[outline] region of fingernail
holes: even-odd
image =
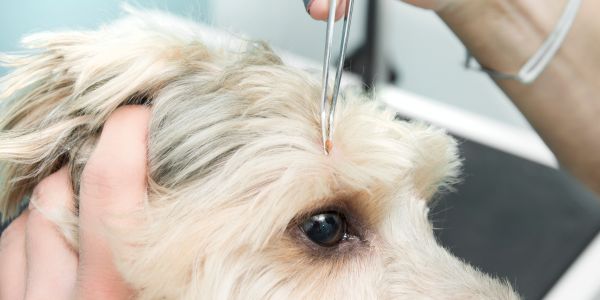
[[[314,0],[303,0],[306,11],[310,14],[310,7],[312,4]]]

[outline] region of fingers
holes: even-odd
[[[330,0],[314,0],[310,1],[306,0],[304,1],[307,11],[311,17],[318,20],[327,20],[329,11],[329,4]],[[335,19],[338,20],[344,16],[346,5],[346,0],[336,0],[337,2],[336,11],[336,15]]]
[[[147,131],[150,113],[148,108],[140,106],[128,106],[117,109],[106,122],[97,145],[86,165],[82,175],[80,206],[80,254],[78,295],[87,299],[122,299],[129,298],[131,292],[121,278],[115,265],[110,263],[114,261],[110,248],[109,235],[112,228],[123,228],[129,225],[125,217],[129,215],[140,207],[146,195],[146,165]]]
[[[15,220],[5,230],[0,237],[0,300],[24,299],[26,283],[26,261],[25,250],[26,246],[25,233],[29,212],[25,211]]]
[[[49,294],[54,299],[68,299],[72,298],[75,284],[78,260],[76,253],[70,248],[55,224],[51,220],[64,214],[69,213],[74,201],[71,185],[67,168],[63,167],[62,169],[41,181],[34,190],[31,200],[29,216],[27,221],[26,236],[27,280],[25,299],[47,299]]]

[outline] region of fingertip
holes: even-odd
[[[329,7],[329,0],[313,0],[307,7],[307,11],[313,19],[326,21],[328,19]],[[338,20],[343,17],[347,0],[337,0],[336,13],[335,19]]]
[[[312,0],[307,7],[307,11],[311,17],[317,20],[327,20],[328,16],[328,12],[329,4],[327,0]]]
[[[136,164],[130,167],[145,168],[146,149],[148,125],[150,117],[150,109],[144,106],[137,105],[135,106],[126,106],[118,108],[107,120],[104,124],[100,138],[84,170],[90,169],[87,166],[96,167],[101,167],[93,164],[96,163],[113,168],[122,169],[126,169],[131,162]]]
[[[136,105],[137,106],[125,106],[118,109],[109,117],[104,126],[99,140],[82,173],[82,196],[86,196],[87,203],[81,203],[81,209],[86,209],[88,202],[98,202],[94,200],[109,201],[95,204],[92,207],[104,207],[111,206],[110,199],[123,199],[122,195],[139,195],[145,193],[145,187],[147,164],[147,138],[149,122],[151,113],[148,107]],[[129,204],[114,203],[117,207],[130,208],[134,205],[138,205],[141,200],[134,198],[126,198]]]
[[[112,123],[128,122],[132,123],[146,124],[149,119],[150,115],[150,109],[148,106],[140,105],[128,105],[117,108],[108,119],[106,123],[108,126]]]
[[[72,210],[75,205],[73,191],[68,169],[66,166],[60,169],[56,172],[43,179],[40,183],[37,184],[33,191],[31,200],[29,206],[30,211],[34,207],[43,212],[53,213],[58,210]]]
[[[119,108],[112,113],[105,123],[98,146],[105,146],[106,142],[108,147],[114,146],[111,142],[113,138],[120,142],[137,142],[138,147],[140,142],[144,146],[137,150],[143,150],[145,154],[147,135],[147,131],[151,114],[149,107],[141,105],[127,105]]]

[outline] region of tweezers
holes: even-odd
[[[327,25],[325,51],[323,70],[323,77],[322,81],[323,87],[321,109],[321,125],[323,149],[327,156],[333,147],[332,139],[334,128],[334,120],[335,110],[337,102],[343,70],[343,65],[345,58],[352,15],[354,0],[347,0],[346,5],[339,58],[333,90],[330,101],[328,93],[329,79],[329,69],[331,59],[335,19],[337,8],[336,0],[329,0],[329,11]]]

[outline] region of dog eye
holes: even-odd
[[[347,225],[344,216],[337,212],[322,212],[314,215],[306,219],[300,226],[305,235],[313,242],[324,247],[330,247],[334,246],[346,238],[347,234],[346,233]]]

